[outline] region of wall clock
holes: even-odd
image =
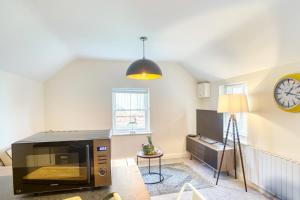
[[[276,83],[274,90],[274,98],[279,107],[283,110],[289,112],[300,112],[300,73],[296,73],[298,74],[290,74],[283,77]]]

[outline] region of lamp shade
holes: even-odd
[[[148,59],[143,59],[145,58],[137,60],[130,65],[126,73],[127,78],[136,79],[148,80],[153,79],[161,78],[162,74],[161,70],[158,65],[154,62]]]
[[[161,70],[157,64],[151,60],[145,58],[145,42],[147,39],[147,37],[143,36],[139,38],[142,41],[143,45],[143,58],[135,61],[129,66],[126,73],[126,77],[130,79],[146,80],[157,79],[162,77],[162,73]]]
[[[217,111],[220,113],[234,113],[249,112],[247,97],[245,94],[232,94],[228,95],[223,95],[219,96],[218,107]]]

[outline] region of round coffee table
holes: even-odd
[[[154,184],[161,183],[164,179],[164,177],[161,172],[161,157],[163,156],[163,152],[159,150],[158,150],[156,154],[152,155],[145,155],[143,151],[139,151],[137,154],[137,166],[138,164],[138,160],[139,158],[148,159],[148,173],[146,174],[142,174],[143,175],[147,175],[147,174],[152,175],[157,175],[159,176],[159,180],[154,182],[145,182],[145,184]],[[151,164],[150,160],[157,158],[159,159],[159,173],[155,172],[151,172],[150,167],[151,169]]]

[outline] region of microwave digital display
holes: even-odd
[[[97,149],[97,151],[103,152],[101,151],[107,151],[107,146],[98,146]]]

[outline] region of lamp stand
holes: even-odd
[[[222,154],[221,161],[218,172],[217,181],[216,179],[216,184],[217,186],[218,182],[222,166],[225,150],[227,143],[229,131],[229,129],[232,121],[233,131],[233,135],[234,153],[234,162],[235,176],[235,180],[237,177],[237,173],[236,166],[237,168],[236,161],[236,136],[237,138],[237,144],[238,142],[240,156],[242,169],[244,182],[245,190],[247,193],[247,185],[245,176],[243,159],[242,154],[240,140],[237,124],[237,120],[236,119],[235,114],[231,114],[230,117],[228,124],[227,129],[226,135],[225,142]]]

